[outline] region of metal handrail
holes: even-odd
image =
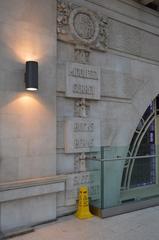
[[[134,156],[130,157],[120,157],[109,159],[101,159],[91,158],[87,158],[87,160],[91,160],[103,162],[104,161],[114,161],[121,160],[125,161],[126,160],[137,159],[141,159],[150,158],[159,157],[159,155],[146,155],[144,156],[136,156],[132,157]]]

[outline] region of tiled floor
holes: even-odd
[[[87,220],[79,220],[73,216],[64,217],[55,222],[48,225],[43,226],[36,228],[35,232],[26,235],[22,235],[11,239],[16,240],[159,240],[159,207],[154,207],[147,209],[126,214],[104,219],[102,219],[95,217],[91,219]]]

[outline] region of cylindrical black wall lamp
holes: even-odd
[[[27,61],[26,64],[25,80],[25,86],[26,90],[31,91],[37,91],[38,89],[38,62],[34,61]]]

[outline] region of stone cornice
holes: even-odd
[[[65,182],[66,178],[66,175],[57,175],[55,176],[46,177],[31,179],[21,180],[8,182],[0,183],[0,192],[10,190],[18,189],[22,188],[26,188],[35,186],[46,185],[56,183]]]

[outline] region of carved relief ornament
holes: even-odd
[[[97,14],[87,9],[70,3],[64,0],[57,0],[57,27],[58,39],[59,39],[63,41],[72,43],[76,45],[81,45],[88,46],[91,48],[97,49],[102,51],[106,51],[107,47],[107,34],[108,22],[106,17]]]

